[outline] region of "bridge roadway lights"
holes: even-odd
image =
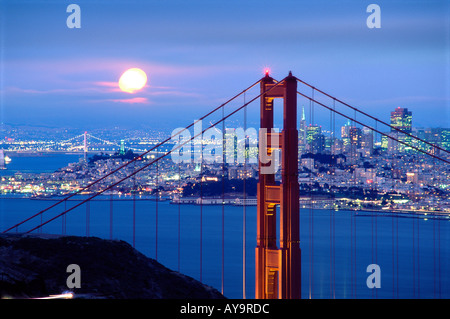
[[[275,170],[267,172],[268,166],[276,167],[269,162],[263,163],[260,159],[259,166],[259,181],[257,189],[257,244],[255,256],[255,297],[259,299],[299,299],[301,295],[301,253],[299,245],[299,202],[298,163],[297,98],[297,79],[290,73],[278,86],[268,73],[261,81],[260,86],[261,94],[273,87],[270,91],[261,96],[261,112],[260,127],[264,133],[265,143],[259,143],[259,152],[270,155],[274,149],[281,149],[281,183],[275,182]],[[278,136],[280,140],[278,144],[273,142],[275,135],[270,133],[273,128],[274,120],[273,101],[276,97],[284,99],[283,112],[283,130]],[[277,219],[277,206],[279,206],[279,247],[277,247],[277,233],[276,229]]]

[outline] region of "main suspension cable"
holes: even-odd
[[[179,149],[184,145],[202,134],[231,116],[239,111],[259,98],[272,90],[282,83],[284,79],[277,83],[251,100],[227,115],[192,137],[183,143],[175,147],[171,150],[160,156],[156,158],[152,161],[144,165],[135,171],[126,176],[115,183],[105,188],[88,198],[84,200],[65,211],[44,222],[28,231],[25,233],[29,233],[64,215],[70,211],[100,195],[106,191],[121,183],[151,165],[175,151]],[[191,124],[179,132],[175,136],[185,130],[194,125],[195,124]],[[3,232],[5,232],[17,226],[14,226]],[[260,79],[255,85],[261,81]],[[25,223],[24,221],[19,224]],[[39,213],[35,215],[36,217]],[[31,217],[27,219],[28,221]],[[165,140],[168,141],[169,139]]]
[[[424,140],[420,138],[402,130],[383,121],[367,113],[362,111],[335,97],[328,94],[305,82],[300,79],[296,78],[298,82],[299,82],[307,86],[312,88],[317,91],[326,96],[353,110],[366,116],[382,124],[387,126],[392,129],[399,132],[428,145],[439,150],[447,153],[450,154],[450,150],[447,150],[431,143]]]
[[[182,129],[170,137],[159,143],[143,153],[137,156],[108,173],[102,177],[83,187],[66,197],[58,201],[52,205],[42,210],[26,219],[3,231],[2,233],[6,233],[11,230],[19,226],[40,215],[63,202],[84,191],[108,177],[122,169],[141,158],[171,140],[171,139],[187,129],[191,128],[193,126],[198,122],[204,119],[222,108],[222,107],[231,102],[240,96],[244,93],[260,83],[261,79],[260,79],[244,90],[234,96],[216,108],[192,123],[183,129]]]

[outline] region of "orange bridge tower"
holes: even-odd
[[[257,238],[255,274],[255,297],[259,299],[299,299],[301,295],[301,253],[299,245],[299,195],[298,172],[298,141],[297,118],[297,79],[290,73],[281,83],[277,83],[266,73],[260,84],[261,93],[269,91],[261,96],[261,108],[259,152],[260,156],[259,167],[259,181],[257,189]],[[280,134],[273,132],[274,116],[274,98],[280,98],[284,99],[283,110],[283,128]],[[281,152],[281,182],[275,182],[275,176],[277,166],[275,152],[278,148]],[[279,237],[277,237],[277,205],[279,209]]]

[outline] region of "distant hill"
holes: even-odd
[[[43,297],[71,290],[76,297],[87,298],[132,299],[196,299],[225,298],[215,289],[203,284],[192,278],[169,269],[152,259],[147,257],[133,248],[127,242],[116,240],[106,240],[94,237],[58,236],[32,235],[9,234],[0,236],[0,298],[22,298]],[[81,270],[81,288],[68,289],[66,282],[71,273],[66,271],[69,264],[78,264]]]

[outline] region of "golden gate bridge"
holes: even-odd
[[[297,110],[297,99],[303,99],[309,104],[311,123],[318,108],[329,113],[329,125],[332,141],[336,132],[336,116],[367,128],[376,134],[408,147],[424,158],[431,158],[433,167],[446,167],[450,162],[449,151],[441,147],[391,125],[323,91],[291,74],[279,81],[273,79],[267,72],[264,77],[187,126],[175,132],[168,138],[85,186],[57,201],[48,207],[5,229],[2,233],[15,232],[28,233],[42,230],[45,226],[58,220],[62,221],[62,234],[66,233],[66,215],[84,205],[86,209],[86,236],[90,235],[91,201],[117,187],[126,180],[133,180],[137,174],[152,169],[151,174],[159,175],[159,163],[171,155],[185,151],[192,141],[202,139],[206,131],[222,126],[222,132],[226,132],[226,121],[239,114],[243,114],[244,132],[247,128],[247,114],[249,105],[260,100],[260,119],[258,153],[259,179],[257,189],[256,240],[255,255],[255,298],[270,299],[276,298],[295,299],[302,297],[302,285],[308,288],[307,296],[312,298],[314,283],[314,248],[318,240],[323,240],[325,233],[329,240],[329,298],[336,298],[336,273],[340,272],[335,267],[336,258],[340,258],[335,245],[336,238],[342,232],[351,234],[350,276],[351,290],[347,295],[356,299],[357,223],[356,215],[352,215],[350,229],[336,229],[335,211],[330,214],[329,228],[317,230],[314,226],[314,193],[309,194],[309,208],[299,208],[299,164]],[[437,206],[434,211],[428,211],[425,216],[433,220],[433,247],[420,247],[419,223],[413,221],[411,228],[413,244],[412,276],[408,279],[419,297],[420,254],[431,256],[433,263],[433,297],[441,297],[442,272],[447,264],[448,255],[441,256],[441,238],[449,238],[447,233],[441,234],[441,220],[448,221],[449,212],[439,211]],[[399,278],[404,273],[399,270],[401,254],[398,236],[398,219],[392,219],[392,255],[391,262],[392,278],[392,298],[399,298]],[[366,243],[375,265],[377,258],[378,215],[383,212],[375,208],[368,211],[372,228],[371,241]],[[222,191],[222,204],[217,207],[217,212],[222,214],[222,224],[216,231],[222,233],[221,252],[221,287],[224,294],[225,268],[225,234],[224,230],[225,210],[224,191]],[[199,265],[199,278],[202,282],[204,230],[203,201],[200,201]],[[243,208],[243,256],[242,260],[243,296],[246,299],[246,204]],[[164,243],[158,242],[158,216],[163,213],[155,203],[155,256],[158,260],[158,248],[164,249]],[[308,216],[309,221],[308,238],[300,241],[300,218],[302,214]],[[134,192],[131,217],[132,221],[132,246],[136,246],[136,198]],[[188,138],[181,139],[182,134],[207,118],[210,125],[196,132]],[[337,182],[333,158],[338,155],[335,149],[330,147],[329,180]],[[282,108],[283,127],[280,132],[274,130],[274,117],[278,107]],[[222,138],[222,182],[225,177],[226,140]],[[89,190],[93,190],[91,194],[72,205],[68,205],[69,201]],[[112,223],[113,197],[110,197],[111,205],[109,224],[110,238],[114,238]],[[204,162],[203,145],[200,157],[200,177],[208,164]],[[173,235],[178,237],[178,259],[180,255],[180,217],[178,217],[178,229]],[[179,142],[170,150],[159,151],[162,147],[175,140]],[[276,164],[275,154],[281,154],[280,171],[275,168]],[[259,93],[248,99],[250,91],[259,85]],[[113,178],[115,174],[128,168],[127,175]],[[73,138],[83,137],[85,151],[87,137],[87,133]],[[142,160],[149,153],[156,154],[154,158]],[[248,165],[248,156],[244,156],[243,169]],[[395,135],[384,132],[383,127],[399,134]],[[244,190],[242,195],[245,204],[246,195],[244,174]],[[275,104],[276,99],[284,100],[282,106]],[[348,183],[357,185],[356,178],[352,178]],[[380,186],[375,182],[371,186],[374,191]],[[401,212],[392,212],[392,216],[401,217]],[[301,250],[308,250],[308,255],[302,256]],[[310,173],[310,186],[315,182]],[[354,174],[355,163],[349,166]],[[302,269],[307,270],[307,277],[303,276]],[[434,182],[443,177],[435,176]],[[58,209],[63,211],[50,214]],[[239,104],[232,109],[233,103]],[[243,97],[243,103],[238,102]],[[423,164],[417,159],[419,165]]]

